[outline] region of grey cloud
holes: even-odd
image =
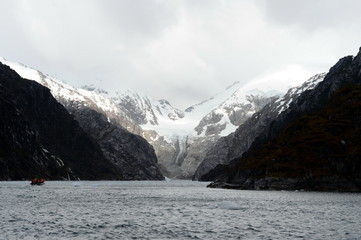
[[[359,11],[361,8],[361,1],[355,0],[349,0],[345,1],[339,0],[304,0],[300,1],[278,0],[266,1],[264,3],[263,8],[270,19],[282,25],[294,25],[303,28],[308,31],[323,30],[331,28],[332,30],[336,27],[346,27],[353,24],[359,24],[360,17],[359,16]]]
[[[105,1],[98,1],[97,3],[100,9],[103,13],[104,18],[108,19],[111,24],[116,26],[116,30],[123,34],[129,34],[126,37],[142,38],[157,37],[163,30],[176,22],[177,18],[177,11],[173,4],[167,4],[167,2],[161,2],[154,0],[134,0],[130,1],[109,0]]]
[[[312,1],[268,0],[75,0],[10,0],[0,0],[0,27],[1,31],[0,44],[0,55],[11,60],[23,63],[57,77],[75,86],[94,84],[107,89],[115,89],[119,91],[130,89],[146,93],[155,99],[166,98],[176,107],[185,108],[221,91],[228,85],[235,81],[247,82],[263,72],[279,69],[288,64],[296,64],[324,71],[324,66],[329,66],[340,57],[353,53],[360,46],[361,32],[359,28],[361,1],[323,0]]]

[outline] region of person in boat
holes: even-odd
[[[41,185],[45,183],[45,179],[41,178],[40,179],[36,178],[35,178],[31,181],[31,185]]]
[[[37,177],[36,179],[35,177],[31,182],[32,185],[36,184],[38,181]]]

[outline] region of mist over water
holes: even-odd
[[[242,191],[206,188],[206,183],[184,181],[148,182],[81,181],[79,182],[48,182],[43,186],[32,186],[27,182],[0,182],[0,220],[1,228],[0,239],[361,239],[361,194],[275,191]]]

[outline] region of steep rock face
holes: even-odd
[[[193,120],[194,124],[183,136],[181,132],[176,135],[166,138],[157,137],[151,139],[147,138],[150,143],[155,147],[159,161],[171,174],[168,173],[167,177],[172,177],[186,179],[191,179],[196,169],[204,158],[206,153],[212,148],[218,139],[228,133],[233,131],[238,125],[234,124],[241,124],[252,115],[255,111],[271,101],[278,98],[274,96],[251,95],[241,96],[247,100],[240,103],[235,100],[232,96],[221,104],[214,108],[200,120],[194,117],[192,120],[192,112],[203,106],[200,104],[194,107],[193,110],[185,113],[185,117],[174,122],[182,125],[182,120],[192,122]],[[229,111],[232,107],[234,107],[233,111]],[[198,126],[194,125],[198,122]],[[198,114],[196,111],[193,114]],[[260,101],[253,101],[256,99]],[[205,101],[203,104],[207,104]]]
[[[136,124],[140,125],[147,124],[149,120],[149,122],[153,125],[158,124],[157,119],[153,111],[151,103],[149,99],[140,97],[137,93],[132,92],[128,92],[122,94],[116,98],[114,98],[115,102],[122,108],[120,109],[124,109],[129,117],[134,120]]]
[[[206,153],[211,149],[213,148],[219,136],[215,135],[211,135],[213,136],[200,137],[192,139],[192,143],[187,146],[187,153],[180,167],[181,171],[181,176],[183,176],[183,178],[190,179],[193,177],[195,171],[201,162],[205,157]]]
[[[136,93],[129,91],[114,94],[91,86],[86,86],[82,89],[75,88],[39,71],[27,67],[22,64],[8,64],[21,75],[37,81],[51,90],[53,96],[71,112],[80,111],[84,108],[89,108],[105,115],[110,122],[129,131],[145,138],[154,148],[163,174],[172,178],[190,178],[208,151],[220,137],[230,134],[240,125],[265,105],[278,97],[279,93],[274,91],[268,91],[272,88],[265,88],[263,83],[243,86],[238,81],[218,94],[204,101],[189,108],[184,112],[175,108],[166,100],[155,101],[150,98],[141,96]]]
[[[184,113],[180,110],[173,107],[171,105],[167,100],[163,99],[156,101],[152,100],[147,97],[141,96],[138,93],[130,91],[126,91],[121,93],[117,92],[115,97],[110,97],[118,106],[121,109],[126,113],[129,118],[133,120],[136,124],[141,125],[159,125],[160,118],[173,121],[180,119],[184,117]]]
[[[47,177],[53,176],[60,177],[61,175],[66,176],[67,172],[65,168],[62,168],[62,162],[58,162],[47,154],[47,150],[42,148],[41,144],[37,139],[37,135],[29,125],[22,113],[15,105],[13,101],[8,98],[8,94],[4,93],[5,90],[3,84],[0,83],[0,110],[1,114],[0,121],[0,142],[1,146],[0,157],[0,180],[12,180],[29,179],[37,175]]]
[[[162,115],[165,114],[167,114],[167,116],[169,119],[174,121],[182,118],[185,116],[183,111],[180,110],[172,107],[170,103],[166,100],[164,99],[162,99],[158,101],[158,103],[155,108],[158,113]]]
[[[159,132],[158,127],[165,122],[169,125],[184,117],[184,113],[180,110],[173,107],[168,101],[163,99],[158,101],[155,101],[131,91],[127,91],[122,93],[116,93],[116,96],[111,98],[117,105],[120,109],[124,109],[124,112],[128,112],[132,121],[137,123],[142,130],[140,134],[143,137],[152,145],[155,150],[156,155],[158,159],[158,163],[163,174],[164,175],[170,178],[183,178],[180,171],[181,161],[184,157],[186,150],[184,147],[186,143],[176,135],[170,137],[167,133]]]
[[[117,93],[112,98],[110,93],[105,93],[128,117],[142,129],[138,134],[145,138],[154,147],[158,160],[160,166],[164,175],[171,178],[191,178],[208,149],[212,147],[217,139],[228,134],[233,131],[256,111],[260,109],[265,105],[276,98],[277,92],[268,92],[256,91],[252,88],[242,89],[237,82],[223,92],[188,109],[184,112],[173,107],[168,101],[164,100],[155,101],[131,91],[127,91],[122,93]],[[99,91],[93,87],[86,87],[88,90]]]
[[[168,148],[167,151],[173,150],[172,154],[168,154],[166,159],[159,157],[160,162],[164,162],[177,178],[192,178],[196,169],[204,158],[207,151],[211,149],[219,138],[228,134],[233,131],[241,124],[245,121],[256,111],[268,103],[278,98],[273,94],[268,94],[261,92],[256,93],[252,92],[248,92],[241,88],[236,84],[233,88],[229,88],[219,96],[213,97],[186,110],[182,119],[175,121],[175,126],[189,122],[193,123],[189,129],[182,135],[183,129],[178,132],[179,136],[168,141],[174,148]],[[149,140],[154,145],[155,141]],[[163,126],[160,124],[160,128]]]
[[[29,179],[35,176],[41,176],[51,179],[60,179],[68,177],[86,179],[122,179],[121,174],[113,169],[112,164],[105,159],[98,144],[89,137],[62,105],[53,98],[48,89],[33,81],[25,80],[8,67],[0,63],[0,91],[1,127],[0,176],[1,180],[14,180]]]
[[[137,135],[133,134],[116,124],[109,122],[103,114],[89,108],[83,108],[81,109],[73,110],[72,113],[78,121],[83,129],[93,137],[99,144],[106,158],[115,166],[118,171],[122,173],[124,180],[165,180],[159,168],[153,147],[147,143],[145,139]]]
[[[186,178],[182,175],[181,168],[189,146],[188,139],[179,137],[168,139],[163,136],[159,136],[159,134],[154,131],[149,130],[144,132],[148,135],[153,135],[156,137],[150,137],[153,148],[154,147],[156,154],[158,158],[158,162],[162,170],[163,175],[167,176],[169,178],[183,179]]]
[[[217,186],[252,189],[297,189],[318,190],[361,191],[361,151],[360,147],[361,139],[360,135],[361,97],[361,52],[355,57],[349,56],[341,59],[335,66],[331,68],[325,79],[312,90],[303,93],[289,105],[288,109],[281,113],[278,118],[271,122],[252,144],[247,152],[240,158],[235,159],[228,165],[218,166],[218,178],[226,183],[215,183],[210,186]]]
[[[209,181],[215,180],[217,174],[209,172],[219,164],[228,164],[233,158],[240,157],[251,145],[258,135],[262,133],[272,121],[276,119],[278,115],[288,108],[290,103],[298,97],[303,92],[314,88],[318,83],[324,79],[325,75],[324,73],[314,76],[298,87],[291,88],[284,96],[278,99],[274,98],[268,101],[261,100],[264,103],[272,102],[265,106],[246,121],[233,133],[225,137],[220,138],[214,146],[207,152],[205,157],[197,169],[192,180]],[[263,105],[257,105],[261,107]]]
[[[105,94],[107,93],[98,89],[91,91],[84,89],[78,89],[42,73],[42,72],[24,66],[13,64],[11,64],[11,67],[19,71],[20,74],[31,78],[44,86],[49,88],[54,97],[63,105],[68,109],[72,110],[83,109],[84,107],[92,109],[105,115],[115,123],[123,127],[129,131],[135,134],[141,135],[143,131],[142,129],[135,120],[128,116],[128,112],[123,109],[118,107],[116,103],[100,94]]]
[[[125,128],[129,131],[139,135],[142,135],[142,128],[132,120],[122,109],[118,108],[117,104],[112,101],[108,98],[101,95],[102,94],[107,94],[107,91],[96,89],[94,87],[84,86],[85,89],[76,88],[44,73],[21,64],[12,62],[0,57],[0,61],[18,73],[21,77],[33,80],[50,89],[52,94],[60,103],[68,108],[75,109],[79,109],[84,107],[88,107],[101,113],[105,114],[108,118],[112,119],[117,123]]]
[[[224,102],[219,106],[203,117],[199,123],[195,128],[197,135],[203,135],[207,136],[216,135],[225,135],[221,133],[228,127],[233,126],[234,130],[242,124],[256,112],[257,112],[269,103],[278,99],[278,96],[268,96],[264,93],[260,94],[242,93],[241,97],[245,99],[240,99],[239,93],[235,92]],[[233,130],[227,132],[232,132]]]
[[[123,177],[127,180],[161,180],[165,178],[160,175],[159,167],[153,149],[145,140],[138,136],[133,136],[128,130],[137,134],[143,134],[143,130],[134,120],[129,117],[124,109],[119,108],[117,104],[95,91],[90,91],[83,89],[78,89],[71,86],[38,71],[20,64],[13,63],[3,60],[19,73],[24,76],[31,78],[44,86],[48,87],[53,95],[78,120],[86,132],[96,140],[107,159],[116,166],[117,171],[122,173]]]

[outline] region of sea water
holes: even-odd
[[[328,239],[361,239],[361,194],[282,191],[251,191],[216,189],[205,188],[207,183],[184,181],[165,181],[161,182],[147,181],[128,182],[106,181],[53,182],[49,181],[43,186],[32,186],[27,182],[0,182],[0,239]]]

